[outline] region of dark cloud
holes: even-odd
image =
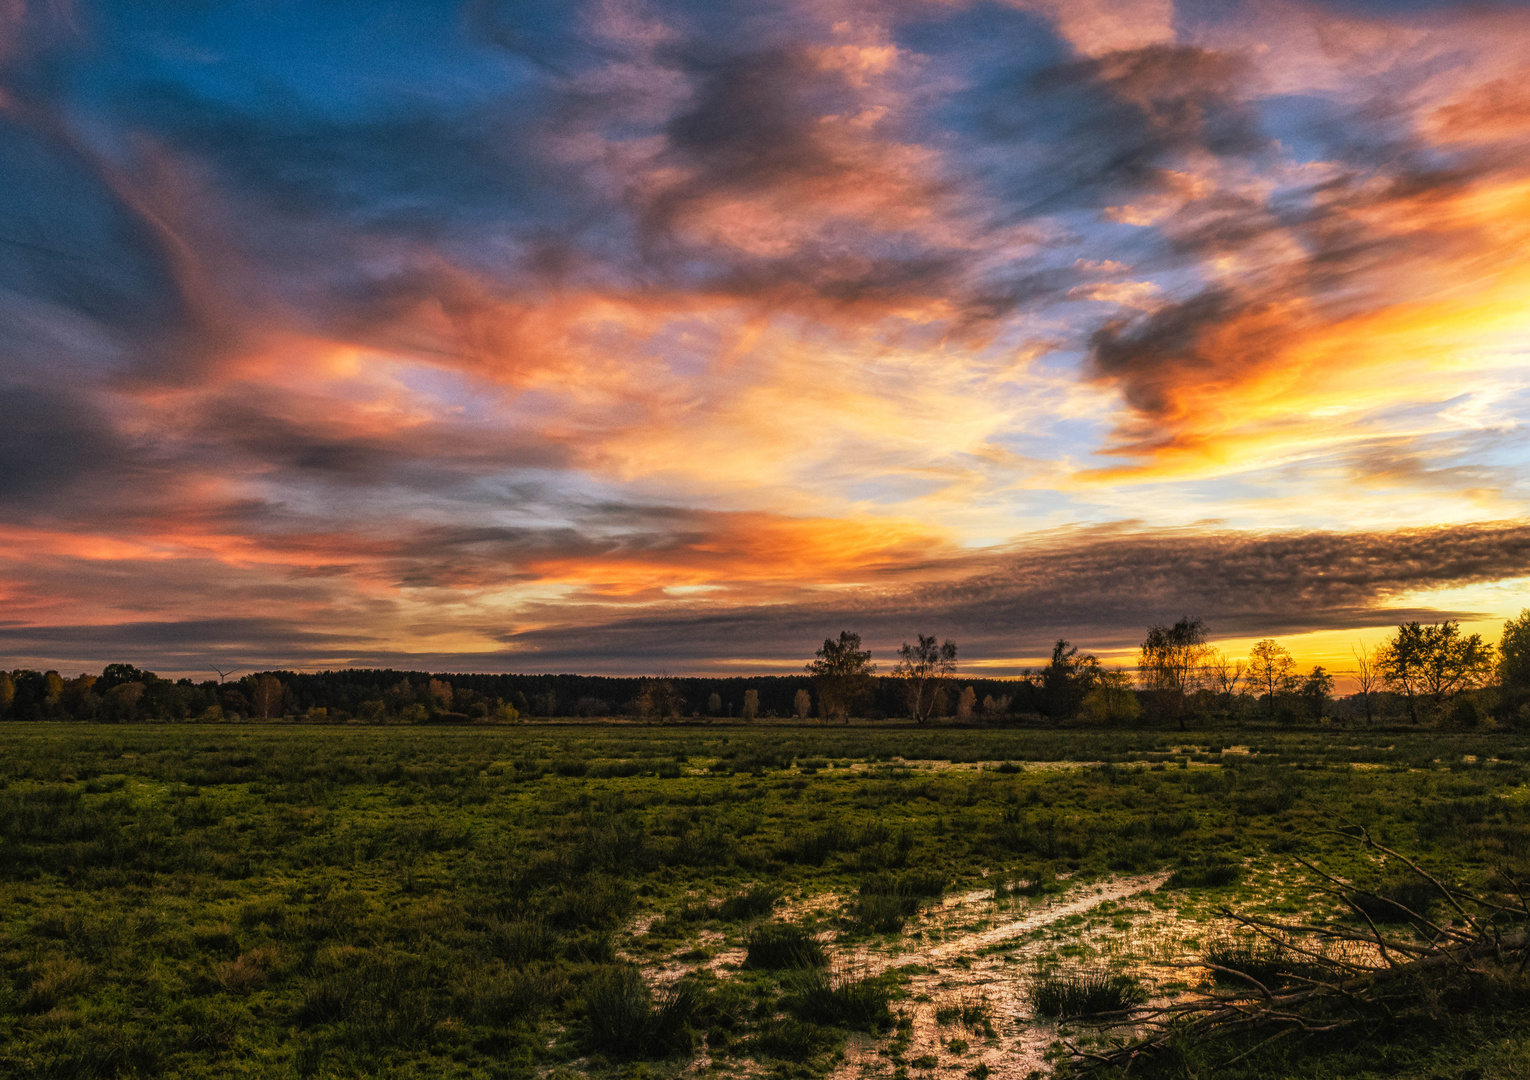
[[[810,653],[818,640],[847,627],[861,632],[884,658],[917,632],[956,637],[967,660],[1045,654],[1059,635],[1094,649],[1130,648],[1139,643],[1147,627],[1187,613],[1204,617],[1217,637],[1279,636],[1318,631],[1390,626],[1402,621],[1481,617],[1475,612],[1408,606],[1392,599],[1410,591],[1487,582],[1530,574],[1530,524],[1512,523],[1385,533],[1215,534],[1082,532],[1009,555],[982,557],[992,565],[946,586],[893,587],[827,603],[807,601],[533,630],[506,636],[508,664],[532,671],[598,665],[609,671],[703,668],[741,656],[784,665]]]
[[[371,644],[353,634],[329,634],[312,631],[295,620],[268,618],[225,618],[127,622],[104,625],[64,625],[43,628],[0,624],[0,650],[22,664],[52,667],[65,671],[84,669],[99,671],[106,663],[125,662],[164,673],[207,673],[211,663],[222,667],[233,661],[254,669],[302,665],[349,664]]]
[[[1083,207],[1093,208],[1173,190],[1189,156],[1200,153],[1226,158],[1255,159],[1273,147],[1249,101],[1253,69],[1244,57],[1188,46],[1157,45],[1051,65],[1039,71],[1024,69],[995,76],[975,106],[981,134],[988,139],[1023,151],[1005,172],[1017,205],[1025,215]]]
[[[486,477],[518,469],[559,469],[568,467],[573,456],[567,447],[549,441],[447,420],[417,424],[402,432],[392,428],[357,432],[341,430],[326,417],[310,407],[269,394],[266,400],[249,400],[247,396],[218,398],[205,407],[194,430],[184,433],[197,447],[187,451],[208,467],[215,463],[242,471],[252,470],[296,483],[332,483],[348,487],[387,486],[411,487],[445,494]]]
[[[104,523],[115,519],[111,516],[148,483],[165,477],[146,457],[138,442],[117,432],[110,414],[77,389],[39,380],[29,385],[0,380],[0,521],[11,525],[45,520],[55,528],[60,521],[79,522],[101,512]]]
[[[813,64],[801,49],[781,49],[768,52],[736,55],[690,72],[698,87],[691,107],[669,121],[665,129],[673,155],[701,169],[694,190],[711,190],[718,186],[751,188],[771,185],[806,174],[829,175],[838,165],[829,147],[814,136],[823,116],[840,113],[854,103],[842,76]]]
[[[111,456],[115,443],[99,415],[78,400],[27,388],[0,385],[0,498],[13,512],[21,503],[61,495]]]
[[[0,626],[4,651],[17,659],[76,666],[122,659],[167,669],[195,666],[204,657],[236,658],[263,666],[382,664],[493,671],[579,670],[594,673],[721,670],[791,669],[826,636],[847,628],[861,632],[883,660],[919,631],[954,637],[967,661],[1045,654],[1058,636],[1095,649],[1131,649],[1151,624],[1190,614],[1205,618],[1216,638],[1294,635],[1313,631],[1385,628],[1402,621],[1481,617],[1480,613],[1398,603],[1407,593],[1505,580],[1530,574],[1530,523],[1509,523],[1389,532],[1268,534],[1078,530],[1016,550],[929,560],[916,571],[897,565],[875,576],[883,582],[829,600],[802,588],[775,603],[661,609],[635,618],[596,598],[521,616],[551,626],[507,632],[479,625],[477,633],[506,645],[500,653],[404,653],[343,629],[349,611],[329,607],[304,619],[274,617],[145,621],[90,626]],[[573,529],[444,528],[421,534],[391,552],[391,564],[410,587],[448,587],[512,572],[518,561],[557,553],[573,559],[668,552],[706,539],[692,514],[614,507],[614,522],[661,527],[601,541]],[[281,606],[323,595],[322,582],[303,580],[281,590],[233,580],[228,596],[254,592]],[[925,574],[944,576],[947,584],[907,584]],[[465,627],[445,624],[416,628],[440,633]]]
[[[0,189],[5,192],[4,210],[0,215],[0,288],[11,294],[11,304],[21,297],[91,320],[128,339],[163,336],[166,326],[182,322],[186,314],[173,271],[156,236],[102,176],[97,163],[50,120],[45,109],[0,111]]]

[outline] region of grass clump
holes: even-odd
[[[772,970],[824,967],[827,963],[827,956],[822,945],[809,931],[798,925],[789,923],[764,923],[752,929],[746,939],[747,954],[745,964],[748,968]]]
[[[668,1056],[693,1050],[697,1040],[691,1024],[702,1003],[703,994],[696,983],[683,979],[675,983],[656,999],[639,970],[633,965],[613,965],[598,972],[588,981],[583,998],[582,1040],[587,1048],[623,1058]]]
[[[1273,943],[1245,940],[1226,940],[1212,945],[1203,955],[1203,962],[1212,968],[1213,980],[1218,984],[1236,989],[1253,990],[1252,980],[1267,989],[1273,989],[1289,982],[1300,966],[1286,950]]]
[[[875,933],[894,933],[902,930],[908,918],[916,915],[922,903],[943,896],[947,883],[945,876],[929,871],[912,870],[897,874],[884,872],[871,875],[862,881],[857,899],[852,909],[851,920],[857,930]]]
[[[1440,897],[1435,886],[1422,878],[1410,876],[1396,878],[1378,886],[1373,890],[1357,890],[1347,896],[1348,901],[1372,921],[1381,924],[1403,924],[1429,918],[1431,909]]]
[[[761,1024],[755,1034],[740,1046],[743,1051],[781,1060],[800,1063],[832,1050],[840,1040],[832,1030],[789,1016],[784,1018],[768,1020]]]
[[[1242,877],[1242,868],[1235,863],[1220,861],[1215,861],[1197,865],[1187,865],[1177,868],[1165,883],[1165,888],[1174,889],[1205,888],[1223,888],[1234,884]]]
[[[737,921],[768,916],[782,897],[782,890],[776,886],[765,884],[756,884],[740,893],[725,899],[718,905],[717,913],[720,918],[731,921]]]
[[[783,1003],[788,1013],[800,1020],[817,1024],[847,1027],[862,1030],[882,1030],[893,1024],[889,1006],[893,992],[885,979],[844,970],[832,973],[820,970],[808,970],[800,973],[793,981],[790,990]]]
[[[993,1011],[991,1004],[986,996],[980,993],[961,993],[955,998],[941,1003],[935,1010],[935,1018],[938,1026],[959,1026],[983,1033],[987,1037],[994,1037],[992,1022]]]
[[[1046,975],[1037,979],[1031,989],[1031,1001],[1038,1015],[1059,1019],[1094,1016],[1122,1012],[1144,1002],[1147,996],[1137,980],[1129,976],[1098,973],[1084,973],[1067,975]]]

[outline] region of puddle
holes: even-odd
[[[1170,876],[1167,872],[1094,881],[1048,897],[995,901],[992,889],[968,891],[929,909],[898,939],[842,946],[823,934],[833,969],[873,975],[893,969],[912,969],[905,977],[907,997],[893,1005],[913,1021],[904,1055],[914,1075],[969,1070],[983,1064],[994,1080],[1023,1080],[1034,1071],[1049,1072],[1043,1055],[1059,1036],[1058,1025],[1031,1016],[1026,986],[1040,963],[1106,963],[1163,981],[1181,977],[1174,965],[1194,958],[1196,950],[1188,947],[1207,927],[1197,920],[1180,918],[1177,906],[1131,900],[1153,895]],[[645,964],[645,972],[657,987],[705,966],[724,979],[745,959],[743,948],[726,948],[722,931],[708,929],[690,937],[678,952],[705,949],[713,955],[686,962],[677,955]],[[890,1037],[856,1034],[847,1039],[843,1060],[831,1074],[838,1078],[891,1076],[896,1068],[887,1052]],[[837,911],[843,898],[830,892],[778,904],[776,918],[792,920],[809,911]],[[937,1012],[980,1004],[992,1033],[937,1019]],[[743,1076],[760,1070],[753,1062],[730,1060],[716,1064]],[[705,1068],[708,1058],[702,1053],[692,1068]]]
[[[920,925],[924,942],[906,938],[890,947],[865,946],[835,952],[836,962],[873,974],[893,968],[916,966],[922,970],[907,977],[908,998],[897,1006],[914,1021],[905,1055],[910,1062],[933,1059],[939,1071],[968,1070],[984,1064],[993,1079],[1024,1078],[1037,1069],[1046,1074],[1045,1051],[1058,1037],[1057,1025],[1032,1017],[1026,995],[1027,975],[1034,970],[1034,958],[1051,952],[1056,940],[1037,934],[1109,903],[1114,904],[1159,888],[1170,875],[1166,872],[1090,883],[1074,891],[1028,902],[1019,910],[1001,911],[989,890],[966,894],[934,911]],[[857,1034],[847,1042],[844,1061],[833,1073],[837,1077],[893,1075],[893,1062],[877,1052],[887,1040]],[[982,1005],[994,1036],[989,1039],[982,1029],[937,1021],[938,1011]],[[1102,929],[1118,933],[1107,918]],[[977,921],[982,928],[961,925]]]

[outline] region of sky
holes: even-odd
[[[1057,637],[1128,665],[1149,625],[1197,615],[1231,656],[1267,635],[1335,671],[1402,621],[1456,619],[1490,639],[1530,598],[1530,9],[1514,4],[1147,0],[594,0],[422,3],[0,1],[0,665],[88,671],[119,660],[167,673],[381,665],[459,671],[752,674],[796,671],[825,637],[860,631],[884,669],[917,632],[956,639],[962,672],[1009,676],[1041,661]]]

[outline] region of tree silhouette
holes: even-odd
[[[1184,616],[1170,627],[1160,624],[1151,627],[1139,650],[1139,670],[1146,689],[1153,692],[1160,708],[1177,716],[1180,729],[1184,729],[1185,697],[1196,688],[1201,664],[1210,650],[1206,643],[1208,632],[1203,619]]]
[[[1357,693],[1361,697],[1365,710],[1366,724],[1370,726],[1373,716],[1373,695],[1382,684],[1382,674],[1378,668],[1375,653],[1362,642],[1351,651],[1356,660],[1355,674]]]
[[[871,651],[861,649],[862,639],[858,633],[842,630],[838,640],[826,639],[815,655],[816,659],[806,664],[806,671],[812,675],[818,687],[820,715],[847,721],[849,715],[869,693],[876,667],[871,661]]]
[[[1276,695],[1290,688],[1295,663],[1289,651],[1272,639],[1263,639],[1255,644],[1250,651],[1248,667],[1248,682],[1268,698],[1270,718],[1274,717]]]
[[[944,682],[956,671],[957,644],[950,638],[939,644],[935,637],[918,634],[916,646],[904,642],[899,653],[899,659],[893,670],[894,676],[905,680],[905,696],[910,715],[918,724],[924,724],[933,713],[939,692]]]

